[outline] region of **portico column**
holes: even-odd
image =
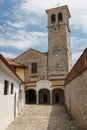
[[[50,90],[50,104],[52,104],[52,90]]]
[[[38,91],[37,90],[36,97],[36,104],[38,104],[38,97],[39,99],[38,95]]]

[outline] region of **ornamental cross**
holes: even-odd
[[[58,0],[57,6],[59,7],[60,5],[60,0]]]

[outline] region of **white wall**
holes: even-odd
[[[15,109],[14,104],[14,98],[16,93],[16,113],[15,111],[16,115],[15,115],[17,118],[18,113],[21,112],[22,108],[23,109],[24,102],[23,104],[23,100],[22,98],[22,102],[20,102],[18,101],[19,97],[18,99],[19,89],[19,85],[20,83],[6,72],[6,70],[4,70],[0,69],[0,105],[1,103],[0,108],[0,130],[4,130],[14,119],[14,107]],[[9,82],[9,90],[8,95],[4,95],[4,80],[10,81]],[[14,83],[14,93],[12,95],[10,94],[11,88],[11,83]],[[21,108],[20,106],[19,104],[21,104]],[[22,87],[24,87],[23,84]]]

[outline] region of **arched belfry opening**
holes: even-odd
[[[64,90],[62,89],[54,89],[52,92],[52,100],[53,104],[64,104]]]
[[[50,91],[47,89],[40,89],[39,92],[39,104],[50,104]]]
[[[60,13],[58,13],[58,19],[59,23],[61,21],[63,21],[63,15],[60,11]]]
[[[51,17],[51,23],[52,23],[56,22],[56,18],[55,14],[52,14]]]
[[[30,90],[26,90],[26,104],[36,104],[36,91],[32,89],[28,89]]]

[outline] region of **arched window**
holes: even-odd
[[[58,16],[58,21],[63,21],[63,17],[62,13],[59,13]]]
[[[51,17],[51,23],[54,23],[56,21],[55,14],[52,14]]]

